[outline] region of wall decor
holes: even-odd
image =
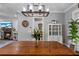
[[[23,28],[24,27],[28,27],[29,23],[27,20],[23,20],[22,23]]]

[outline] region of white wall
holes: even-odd
[[[66,36],[69,36],[69,24],[68,23],[69,21],[72,17],[72,12],[77,9],[78,9],[78,6],[76,5],[74,6],[68,10],[65,14],[65,17],[64,21],[65,19],[64,23],[66,28],[65,29],[65,40],[67,43],[68,37]]]
[[[13,28],[14,26],[17,30],[18,34],[18,40],[23,40],[21,41],[28,40],[32,40],[33,38],[31,35],[31,31],[30,33],[29,28],[33,26],[33,18],[31,17],[26,17],[20,13],[19,15],[18,13],[18,19],[14,19],[14,20],[9,18],[1,17],[0,17],[2,21],[6,21],[6,20],[14,22],[13,23]],[[48,38],[48,25],[50,21],[51,23],[51,20],[57,20],[57,22],[63,24],[64,25],[65,14],[63,13],[50,13],[48,17],[44,17],[44,39],[47,40]],[[29,22],[29,26],[25,28],[25,27],[22,26],[22,22],[23,20],[27,20]],[[33,30],[33,29],[32,28],[32,30]]]
[[[31,33],[29,30],[29,28],[33,26],[32,23],[33,25],[33,19],[30,17],[25,17],[25,16],[21,14],[19,15],[18,16],[18,40],[32,40]],[[23,20],[27,20],[29,22],[29,26],[28,27],[24,27],[22,26],[22,22]]]
[[[25,17],[24,15],[20,14],[18,16],[18,40],[32,40],[33,39],[31,35],[31,32],[28,31],[30,27],[34,26],[33,25],[33,18],[31,17]],[[65,19],[64,15],[66,14],[62,13],[50,13],[48,17],[44,17],[44,39],[47,40],[48,38],[48,25],[50,21],[51,23],[51,20],[57,20],[58,23],[64,24],[64,17]],[[23,20],[27,20],[29,22],[29,26],[25,28],[25,27],[22,26],[22,22]],[[32,28],[32,30],[33,30],[33,29]]]
[[[52,20],[56,20],[58,23],[63,24],[64,20],[64,13],[52,13],[50,14],[49,15],[49,16],[45,18],[44,19],[44,24],[45,28],[44,26],[45,36],[44,34],[46,41],[48,37],[48,25],[51,21]]]

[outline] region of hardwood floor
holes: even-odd
[[[37,55],[44,56],[50,56],[55,55],[53,56],[60,55],[58,56],[63,55],[61,56],[66,55],[75,55],[76,53],[74,51],[67,47],[57,42],[53,41],[52,42],[50,41],[51,42],[43,41],[39,42],[39,46],[37,47],[35,47],[35,42],[33,41],[16,41],[8,45],[3,48],[0,48],[0,55],[22,55],[26,56],[25,55],[32,56],[36,55],[35,56]]]

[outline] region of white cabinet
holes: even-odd
[[[62,24],[49,24],[48,27],[48,40],[51,41],[57,41],[61,43],[63,43],[62,36]]]

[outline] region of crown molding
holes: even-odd
[[[50,13],[65,13],[78,4],[76,3],[74,4],[73,4],[64,11],[50,11]]]
[[[50,11],[50,13],[65,13],[62,11]]]
[[[78,4],[76,3],[74,4],[73,4],[64,11],[64,13],[65,13]]]
[[[76,3],[74,4],[73,4],[64,11],[50,11],[50,13],[65,13],[78,4]]]
[[[7,15],[6,13],[0,13],[0,17],[1,16],[0,18],[3,18],[2,16],[4,16],[6,19],[6,17],[10,19],[14,18],[18,18],[10,14]]]

